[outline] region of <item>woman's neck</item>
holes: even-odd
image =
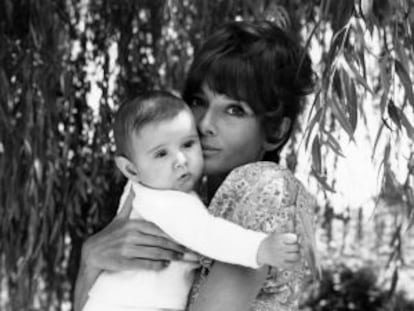
[[[226,178],[227,174],[222,174],[224,175],[220,175],[208,176],[207,181],[207,196],[209,203],[220,186],[224,180]]]

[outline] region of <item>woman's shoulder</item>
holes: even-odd
[[[275,223],[284,222],[290,215],[294,206],[298,191],[299,184],[290,171],[275,163],[269,162],[256,162],[241,166],[232,171],[219,188],[210,204],[209,210],[217,216],[223,217],[250,229],[268,232],[275,228]]]
[[[230,172],[229,176],[237,174],[241,174],[252,175],[252,177],[258,177],[264,174],[292,174],[290,170],[274,162],[266,161],[256,161],[258,162],[253,162],[245,164],[234,169]]]
[[[298,181],[293,174],[291,170],[276,163],[267,161],[260,161],[243,165],[232,170],[224,182],[232,182],[235,180],[244,180],[248,183],[252,184],[261,183],[273,183],[277,181],[283,180],[287,182],[293,183],[297,183]]]
[[[303,187],[290,170],[274,162],[261,161],[246,164],[236,168],[229,174],[221,186],[226,191],[230,191],[232,190],[241,193],[245,196],[250,195],[258,195],[262,194],[266,196],[277,196],[282,193],[286,195],[291,194],[290,201],[294,200],[299,187]]]

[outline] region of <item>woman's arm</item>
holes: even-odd
[[[243,267],[216,262],[211,269],[207,279],[203,284],[197,297],[193,305],[191,306],[189,311],[247,311],[249,310],[265,280],[268,268],[264,267],[255,270]]]
[[[261,162],[240,167],[231,172],[217,191],[210,205],[210,209],[214,215],[224,217],[246,228],[260,231],[282,233],[295,232],[294,219],[295,212],[296,184],[293,176],[289,171],[280,169],[271,163]],[[267,275],[268,268],[264,267],[258,271],[235,266],[231,266],[220,263],[215,263],[199,291],[199,293],[189,310],[193,311],[232,310],[244,311],[250,309]],[[280,250],[279,256],[283,256],[282,249],[275,245],[275,251]],[[288,256],[282,261],[291,260]],[[294,261],[299,258],[294,257]]]
[[[82,261],[79,269],[75,286],[74,297],[74,311],[81,311],[86,302],[88,297],[88,293],[94,283],[100,272],[100,270],[95,270],[91,268],[89,270],[86,266]]]
[[[80,311],[87,299],[88,293],[98,276],[103,270],[120,271],[134,269],[146,269],[159,270],[165,267],[172,260],[176,260],[182,257],[184,250],[182,247],[167,239],[164,234],[158,227],[151,223],[141,220],[128,220],[132,205],[133,194],[130,194],[127,199],[120,212],[109,225],[99,232],[87,239],[82,248],[80,268],[75,286],[74,305],[75,311]]]

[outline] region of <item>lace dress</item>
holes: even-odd
[[[216,216],[222,217],[249,229],[265,232],[297,232],[302,240],[300,245],[306,245],[305,250],[314,251],[313,215],[314,215],[315,200],[304,188],[288,169],[284,169],[272,162],[256,162],[239,167],[231,172],[217,191],[209,206],[210,212]],[[299,298],[305,279],[309,277],[308,260],[304,259],[299,266],[292,270],[269,268],[267,277],[256,299],[251,307],[251,311],[290,311],[298,309]],[[207,258],[201,262],[203,267],[193,286],[189,301],[191,310],[191,304],[196,298],[200,288],[207,277],[212,261]],[[309,257],[305,254],[305,258]]]

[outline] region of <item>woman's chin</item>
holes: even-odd
[[[230,170],[221,163],[217,163],[216,161],[209,160],[205,160],[204,163],[204,171],[203,173],[208,176],[217,175],[227,174]]]

